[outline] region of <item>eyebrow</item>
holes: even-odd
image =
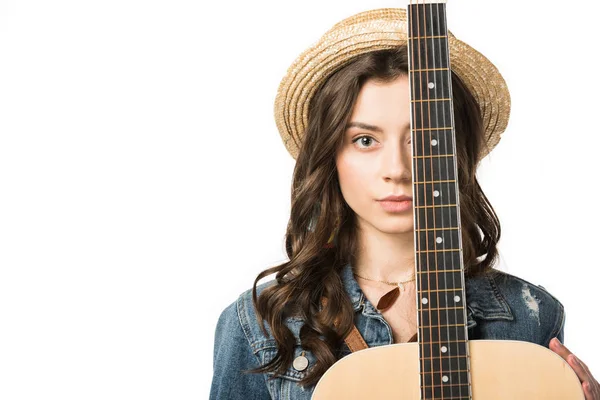
[[[360,122],[351,122],[347,125],[346,129],[349,129],[353,127],[357,127],[357,128],[369,130],[377,132],[383,132],[383,130],[379,127]]]
[[[362,129],[368,130],[381,133],[383,132],[383,129],[377,126],[372,125],[360,122],[350,122],[347,126],[346,128],[347,130],[351,128],[356,127]],[[407,123],[405,127],[410,130],[410,123]]]

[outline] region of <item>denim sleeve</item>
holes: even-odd
[[[213,376],[210,394],[210,400],[247,400],[254,399],[258,400],[271,399],[267,386],[265,375],[256,373],[245,374],[240,371],[259,367],[258,359],[254,354],[242,329],[237,309],[237,302],[234,302],[221,313],[216,327],[215,336],[213,366]]]
[[[562,343],[564,344],[564,333],[565,319],[566,317],[564,311],[564,307],[563,309],[561,326],[557,335],[558,340]]]
[[[556,316],[555,323],[549,338],[545,341],[545,347],[549,347],[549,343],[553,337],[557,337],[560,342],[564,344],[564,335],[565,319],[565,315],[564,306],[559,301],[555,299],[556,301]]]

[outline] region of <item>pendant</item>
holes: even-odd
[[[381,297],[376,307],[380,311],[384,311],[391,307],[399,296],[402,290],[403,293],[404,288],[400,283],[397,287],[393,289]]]

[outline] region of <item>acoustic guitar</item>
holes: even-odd
[[[540,345],[521,341],[493,340],[467,340],[466,311],[454,126],[452,107],[450,64],[445,0],[413,3],[407,8],[410,92],[411,96],[411,131],[413,147],[413,195],[414,203],[417,322],[418,342],[387,345],[357,351],[341,359],[329,368],[317,384],[312,395],[312,400],[333,399],[443,399],[447,400],[584,399],[582,387],[576,373],[559,355]]]

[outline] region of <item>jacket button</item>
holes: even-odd
[[[306,369],[308,367],[309,363],[308,359],[305,356],[301,355],[297,357],[296,357],[293,362],[293,367],[298,371],[302,371]]]

